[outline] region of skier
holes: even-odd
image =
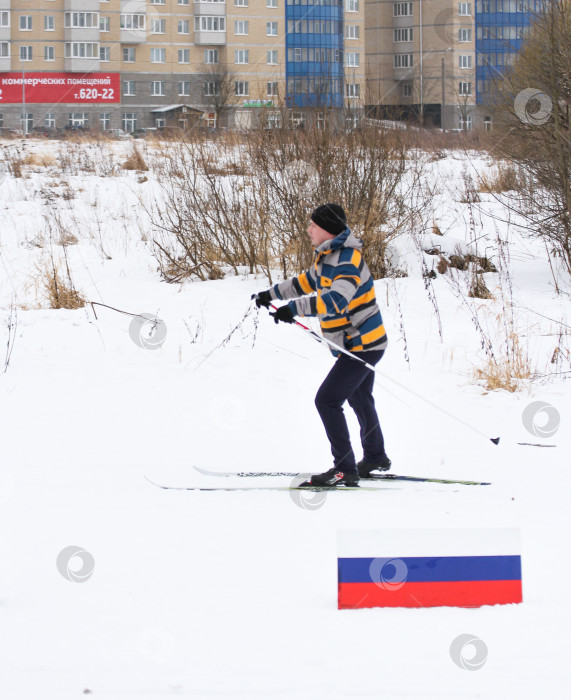
[[[339,204],[329,203],[318,206],[312,213],[308,233],[314,249],[314,262],[310,269],[296,277],[289,279],[253,296],[258,307],[269,307],[274,300],[296,299],[281,307],[271,314],[276,322],[294,323],[294,316],[319,316],[323,336],[374,366],[382,359],[387,343],[387,339],[379,307],[376,302],[373,278],[362,256],[362,242],[353,235],[346,222],[346,213]],[[387,471],[392,463],[385,453],[384,441],[373,399],[374,372],[362,363],[340,352],[332,352],[338,359],[317,392],[315,403],[331,445],[334,466],[324,473],[313,475],[308,483],[312,486],[357,486],[360,477],[367,478],[373,470]],[[346,400],[358,417],[364,459],[356,463],[342,406]]]

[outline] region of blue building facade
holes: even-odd
[[[477,0],[475,17],[476,37],[476,104],[483,105],[493,99],[494,83],[514,60],[531,25],[534,17],[541,9],[544,0]]]
[[[286,104],[291,108],[318,107],[341,108],[344,103],[344,37],[343,0],[286,0]]]

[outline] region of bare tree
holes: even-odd
[[[494,122],[492,149],[499,155],[518,166],[528,185],[522,189],[517,200],[511,200],[511,207],[525,218],[526,227],[531,233],[544,239],[554,254],[562,259],[567,270],[571,275],[571,143],[570,120],[571,90],[571,0],[555,0],[546,5],[533,24],[521,50],[504,76],[496,81],[488,103]]]

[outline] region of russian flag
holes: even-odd
[[[522,602],[522,585],[519,529],[476,529],[417,530],[344,530],[338,532],[338,609],[377,607],[425,607],[442,606],[471,607]]]

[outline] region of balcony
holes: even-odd
[[[199,31],[195,30],[194,35],[194,43],[198,45],[226,45],[226,31]]]
[[[199,0],[195,0],[194,5],[194,15],[197,16],[203,15],[214,16],[226,16],[226,3],[220,2],[202,2]]]
[[[120,29],[120,43],[125,44],[140,44],[146,42],[147,38],[147,34],[145,29]]]
[[[96,72],[100,70],[100,62],[98,59],[86,58],[64,58],[64,71],[77,72],[83,73],[90,72]]]

